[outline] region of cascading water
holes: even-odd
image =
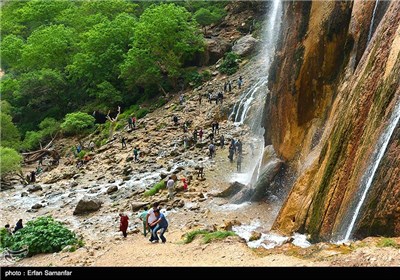
[[[282,4],[281,0],[273,0],[267,16],[266,24],[262,35],[263,48],[260,55],[261,64],[258,71],[253,71],[254,74],[258,75],[251,86],[241,96],[239,100],[234,106],[229,118],[238,126],[245,123],[250,126],[252,133],[252,137],[251,141],[255,144],[255,149],[258,153],[256,160],[252,160],[247,168],[245,173],[235,174],[234,180],[247,184],[251,181],[255,182],[257,178],[253,177],[255,170],[259,170],[263,154],[264,142],[264,130],[261,125],[262,119],[262,113],[268,91],[267,86],[268,74],[275,52],[275,48],[279,35],[282,10]]]
[[[368,36],[367,43],[368,44],[372,36],[373,27],[375,16],[377,9],[379,1],[380,0],[376,0],[374,8],[373,13],[370,24]]]
[[[360,199],[358,202],[353,215],[349,224],[347,228],[345,226],[346,231],[344,235],[344,241],[348,241],[350,239],[361,208],[363,204],[369,190],[371,186],[376,172],[382,159],[388,145],[391,137],[399,121],[400,117],[400,100],[398,100],[390,119],[389,124],[384,132],[380,137],[377,145],[377,149],[374,154],[372,158],[372,163],[364,175],[361,182],[361,187],[359,191],[361,195]]]

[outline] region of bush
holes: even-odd
[[[61,125],[62,130],[66,133],[69,134],[73,135],[75,134],[79,134],[90,128],[94,126],[94,121],[95,121],[94,117],[86,113],[80,112],[74,112],[76,113],[71,113],[66,115],[64,119],[64,121]]]
[[[68,245],[74,246],[78,246],[83,243],[79,241],[75,234],[59,222],[54,220],[51,216],[46,217],[40,217],[35,220],[28,222],[25,227],[19,230],[11,237],[6,238],[6,242],[1,244],[3,248],[6,244],[13,250],[20,250],[25,245],[29,246],[29,255],[33,255],[41,253],[47,253],[58,252]]]
[[[42,137],[47,138],[45,137],[54,136],[60,129],[60,122],[53,118],[45,118],[39,125],[40,130],[41,128]]]
[[[18,149],[20,142],[19,144],[20,138],[19,133],[17,128],[12,121],[12,117],[2,112],[0,114],[0,137],[1,145],[4,147],[8,147],[16,149]]]
[[[34,150],[38,148],[42,139],[42,133],[39,131],[27,131],[25,135],[25,137],[22,143],[22,147],[27,150]]]
[[[78,154],[79,155],[77,155],[79,159],[83,159],[86,154],[86,151],[85,150],[81,150]]]
[[[238,69],[238,63],[237,61],[239,57],[238,56],[238,55],[232,52],[230,52],[226,54],[224,59],[222,63],[219,68],[219,71],[224,74],[231,75],[235,73]]]
[[[188,232],[188,233],[184,235],[184,243],[186,244],[190,243],[194,240],[197,235],[203,235],[209,233],[209,231],[205,230],[193,230],[195,231]]]
[[[1,160],[0,171],[0,175],[2,178],[8,174],[17,171],[19,171],[21,167],[22,157],[18,152],[11,148],[3,147],[0,146],[0,156]]]
[[[146,116],[149,111],[147,108],[140,108],[136,113],[137,120],[138,119],[140,119]]]
[[[163,189],[167,186],[166,185],[164,180],[161,180],[161,181],[157,183],[149,190],[144,193],[144,196],[152,196],[159,192],[159,190]]]
[[[210,80],[212,76],[211,72],[207,70],[206,70],[204,71],[203,71],[201,75],[202,77],[203,82]]]

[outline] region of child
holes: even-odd
[[[147,218],[146,220],[148,212],[148,210],[147,212],[148,208],[146,205],[143,209],[144,209],[144,211],[140,213],[139,213],[138,217],[142,220],[143,226],[143,233],[145,237],[147,234],[147,230],[146,232],[147,226]]]
[[[188,190],[188,185],[185,178],[182,178],[181,180],[183,183],[183,190],[186,191]]]

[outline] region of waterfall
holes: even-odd
[[[399,99],[396,105],[389,121],[389,125],[384,132],[380,137],[377,144],[377,149],[373,155],[372,164],[367,170],[362,179],[361,183],[361,187],[359,192],[362,193],[360,200],[358,202],[350,223],[345,235],[344,240],[345,241],[349,240],[353,231],[354,226],[359,214],[361,208],[363,204],[367,194],[372,184],[376,170],[378,169],[381,159],[382,159],[388,145],[391,137],[399,121],[400,117],[400,101]]]
[[[375,16],[377,9],[379,0],[376,0],[374,8],[373,13],[370,24],[368,36],[367,43],[368,44],[372,36],[373,27]]]
[[[247,166],[245,174],[236,175],[235,180],[248,184],[252,179],[253,175],[256,170],[261,168],[261,162],[263,154],[264,142],[264,130],[262,127],[262,113],[268,91],[267,86],[268,74],[275,52],[275,48],[279,35],[282,10],[282,4],[281,0],[273,0],[266,16],[265,26],[261,37],[263,44],[260,56],[261,65],[257,71],[253,71],[254,75],[258,75],[247,90],[243,92],[239,99],[234,106],[228,118],[238,126],[245,123],[250,126],[252,133],[252,140],[255,145],[255,151],[259,152],[257,157],[251,161],[250,166]]]

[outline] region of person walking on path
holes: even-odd
[[[233,145],[231,144],[229,147],[229,155],[228,157],[231,163],[233,162],[233,158],[235,151],[235,149]]]
[[[153,237],[152,232],[154,228],[155,227],[151,225],[153,222],[157,220],[157,218],[154,212],[155,210],[159,209],[159,204],[158,202],[154,202],[151,209],[147,211],[146,221],[147,227],[147,229],[151,234],[149,241],[151,242],[153,241]]]
[[[134,116],[132,116],[132,123],[133,129],[136,129],[136,117]]]
[[[164,234],[168,227],[168,222],[165,217],[164,214],[160,213],[160,211],[159,209],[155,209],[154,212],[157,219],[157,220],[152,223],[151,226],[154,226],[154,228],[152,232],[152,237],[153,239],[152,243],[157,243],[159,242],[159,238],[157,232],[160,231],[160,238],[162,242],[162,243],[166,243],[166,239],[164,236]]]
[[[143,225],[143,235],[146,236],[147,234],[147,220],[146,220],[148,212],[148,207],[146,206],[144,206],[144,210],[140,213],[139,214],[138,216],[141,221],[142,221]]]
[[[175,181],[171,178],[173,177],[169,177],[169,180],[167,182],[168,195],[168,199],[173,199],[174,195],[174,185]]]
[[[200,142],[204,142],[202,141],[203,137],[203,132],[202,127],[199,132],[199,136]]]
[[[120,231],[122,231],[123,237],[126,238],[127,236],[128,220],[129,220],[128,216],[123,213],[121,213],[119,214],[120,218]]]

